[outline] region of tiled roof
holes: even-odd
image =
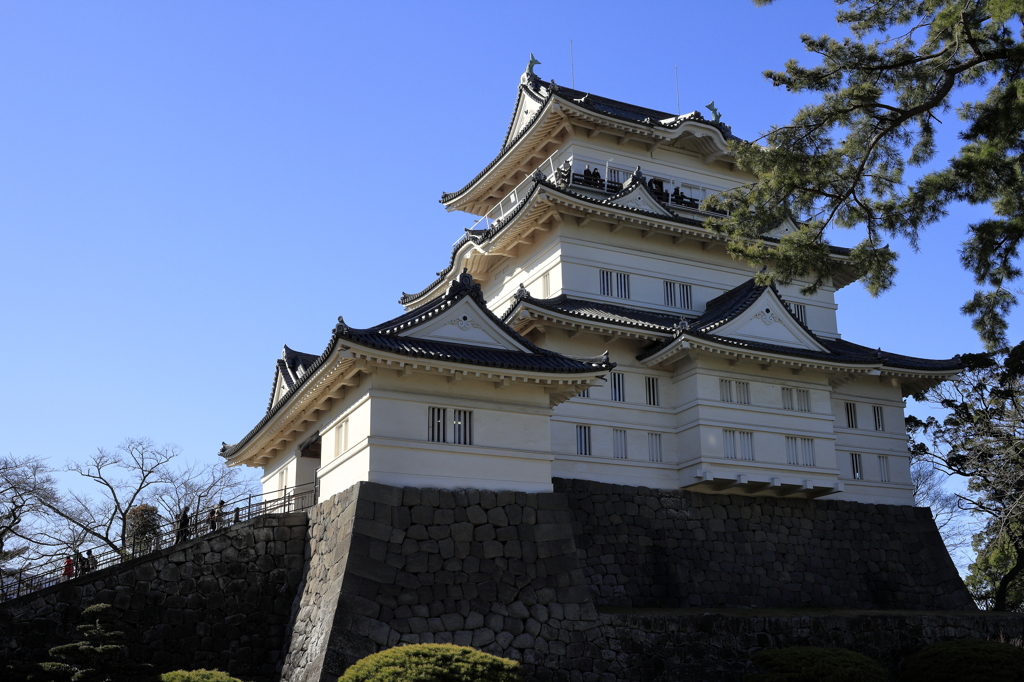
[[[685,318],[680,316],[603,303],[571,298],[564,294],[557,297],[546,299],[534,298],[527,293],[517,293],[515,300],[503,316],[503,320],[508,320],[519,302],[524,300],[537,307],[579,318],[612,324],[643,328],[665,333],[672,333],[676,324]],[[519,292],[527,292],[523,287]]]
[[[279,377],[281,378],[288,390],[292,389],[308,371],[319,358],[319,356],[295,351],[284,345],[281,358],[277,361],[268,410],[272,407]]]
[[[680,336],[684,335],[742,348],[843,364],[858,364],[881,365],[886,367],[925,371],[954,371],[960,368],[959,358],[935,360],[912,357],[870,348],[839,339],[831,340],[819,337],[795,316],[787,303],[780,298],[786,313],[822,346],[829,352],[737,339],[711,333],[747,310],[770,287],[779,296],[774,284],[768,287],[757,285],[753,277],[740,285],[709,301],[703,314],[694,319],[678,324],[675,329],[675,337],[658,344],[638,355],[638,360],[651,357],[670,345]]]
[[[505,155],[532,127],[540,118],[548,100],[556,96],[593,112],[631,122],[671,130],[688,121],[698,122],[716,129],[727,139],[735,138],[729,126],[719,122],[708,121],[697,111],[680,116],[619,101],[566,87],[538,79],[531,81],[529,86],[521,86],[517,104],[525,92],[541,105],[527,124],[510,139],[511,123],[504,143],[498,155],[462,188],[456,191],[442,194],[440,202],[446,204],[467,192],[491,169],[500,162]]]
[[[534,177],[534,186],[502,219],[494,221],[487,230],[468,231],[453,247],[449,263],[434,281],[419,292],[414,294],[403,293],[398,303],[405,305],[414,302],[426,295],[449,277],[451,273],[458,265],[455,261],[458,250],[471,240],[478,244],[483,244],[496,236],[515,219],[541,186],[589,204],[612,208],[646,216],[669,223],[703,228],[703,221],[673,214],[665,215],[629,206],[613,203],[608,198],[598,199],[559,186],[543,177],[543,174],[537,173]],[[849,256],[851,249],[829,245],[830,253],[840,256]],[[764,241],[777,244],[778,238],[764,236]],[[708,238],[715,238],[713,234],[709,233]]]
[[[445,294],[391,320],[367,329],[350,328],[340,317],[325,351],[319,357],[288,350],[293,361],[303,369],[296,382],[280,400],[271,404],[262,420],[240,441],[232,446],[223,442],[219,455],[229,458],[254,437],[327,360],[338,346],[348,341],[362,346],[416,358],[525,372],[545,372],[561,374],[591,373],[609,370],[615,367],[606,354],[596,357],[572,357],[538,347],[507,326],[488,309],[479,286],[467,273],[452,281]],[[474,300],[480,313],[492,320],[509,338],[527,351],[507,350],[413,338],[401,334],[434,318],[467,296]],[[304,364],[311,358],[316,358],[308,365]],[[282,371],[279,364],[275,372]]]

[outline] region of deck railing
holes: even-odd
[[[241,497],[225,503],[221,509],[216,506],[200,508],[191,516],[187,526],[181,527],[177,519],[167,520],[154,531],[143,536],[123,539],[120,548],[114,549],[105,544],[89,548],[79,547],[69,571],[64,557],[58,557],[44,564],[0,574],[0,602],[16,598],[61,583],[87,576],[91,572],[138,558],[189,540],[202,537],[267,514],[299,511],[315,506],[320,488],[317,482],[259,494]]]

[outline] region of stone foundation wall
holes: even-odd
[[[599,640],[602,656],[592,658],[589,673],[577,678],[591,682],[742,682],[745,675],[754,672],[750,657],[760,649],[794,646],[842,647],[867,655],[888,669],[892,680],[898,680],[902,659],[935,642],[960,639],[1019,640],[1024,636],[1024,618],[1021,614],[896,612],[852,612],[789,614],[756,611],[710,614],[701,609],[686,609],[677,611],[614,609],[600,615]]]
[[[676,490],[656,490],[576,480],[555,479],[555,491],[564,493],[573,515],[573,531],[582,567],[597,605],[640,607],[830,607],[864,609],[976,609],[947,552],[928,509],[852,502],[702,494]]]
[[[549,679],[558,669],[569,670],[574,660],[599,651],[593,645],[599,621],[578,563],[565,495],[472,490],[402,489],[371,483],[362,483],[310,511],[310,564],[282,676],[288,682],[335,681],[349,664],[372,652],[403,643],[454,643],[522,661],[528,678]]]
[[[332,682],[353,662],[370,653],[403,643],[454,642],[522,662],[525,680],[585,682],[696,680],[739,681],[757,649],[798,644],[847,647],[874,657],[894,669],[903,656],[931,642],[964,637],[1022,637],[1022,618],[977,613],[946,552],[927,510],[837,502],[708,495],[556,479],[554,494],[398,488],[363,482],[315,507],[306,513],[266,517],[0,606],[0,630],[6,657],[28,657],[68,638],[84,605],[111,601],[138,631],[130,653],[162,668],[214,666],[259,681]],[[892,609],[887,613],[821,613],[829,608]],[[726,607],[744,607],[743,615],[706,612]],[[680,607],[674,612],[649,612],[654,607]],[[751,609],[780,608],[785,616]]]
[[[0,605],[0,663],[7,660],[45,660],[47,649],[73,639],[81,610],[95,603],[111,603],[130,627],[129,652],[133,659],[152,663],[162,670],[211,667],[263,681],[275,678],[303,570],[306,545],[306,513],[268,515],[229,528],[207,538],[194,539],[143,558],[99,570],[82,577]]]

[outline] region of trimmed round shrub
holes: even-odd
[[[1024,682],[1024,650],[1011,644],[984,640],[955,640],[930,645],[905,659],[901,682]]]
[[[753,657],[754,662],[764,673],[745,676],[746,682],[888,682],[887,672],[876,662],[867,656],[845,649],[802,646],[758,651]]]
[[[237,678],[233,677],[226,673],[218,670],[214,670],[198,669],[200,670],[186,671],[181,670],[165,673],[160,677],[160,682],[242,682]]]
[[[468,647],[445,644],[416,644],[391,648],[366,657],[355,663],[339,678],[339,682],[519,682],[520,678],[518,662],[484,653]]]

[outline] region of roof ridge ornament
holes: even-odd
[[[713,116],[713,123],[717,124],[721,122],[721,115],[720,111],[716,108],[714,99],[710,104],[706,105],[706,108],[712,112]]]
[[[457,296],[465,292],[482,305],[487,306],[483,297],[481,285],[475,282],[473,276],[468,273],[468,268],[463,268],[463,271],[450,283],[446,296],[450,298]]]
[[[345,334],[349,332],[350,328],[345,322],[342,316],[338,315],[338,321],[334,329],[334,334]]]
[[[521,281],[514,295],[514,302],[525,300],[532,299],[532,296],[529,291]]]
[[[529,61],[525,70],[521,78],[521,84],[533,87],[539,82],[539,78],[532,68],[536,65],[541,65],[540,61],[536,59],[533,53],[531,53]]]

